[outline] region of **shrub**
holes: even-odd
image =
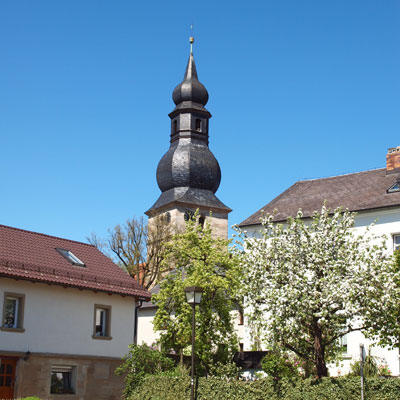
[[[355,377],[325,378],[318,380],[308,379],[288,380],[283,378],[280,383],[280,394],[274,391],[274,379],[269,377],[255,381],[228,380],[217,378],[200,378],[198,383],[197,400],[261,400],[265,399],[272,400],[360,400],[360,379]],[[129,400],[188,400],[190,392],[190,378],[186,373],[179,376],[166,377],[162,376],[149,376],[145,378],[143,385],[134,390]],[[395,400],[400,398],[400,379],[368,378],[366,382],[366,400]]]
[[[125,398],[129,397],[135,388],[136,388],[142,383],[144,378],[148,375],[157,374],[168,371],[172,371],[174,368],[174,362],[164,354],[156,349],[143,344],[144,345],[129,345],[130,350],[128,354],[124,356],[122,365],[117,368],[115,372],[116,375],[121,375],[126,373],[125,380],[125,386],[123,394]]]
[[[28,397],[20,399],[21,400],[41,400],[39,397],[31,396],[29,397]]]
[[[369,349],[368,354],[365,358],[363,370],[365,378],[366,377],[374,377],[378,376],[378,367],[377,358],[371,355],[370,351]],[[360,361],[356,361],[350,365],[350,375],[355,376],[360,376]]]
[[[240,374],[241,370],[234,362],[228,363],[217,362],[210,367],[209,376],[214,377],[218,377],[228,379],[239,379]]]
[[[269,376],[273,378],[277,381],[283,378],[291,378],[299,376],[299,372],[297,366],[292,358],[286,353],[282,353],[278,351],[273,350],[264,357],[261,362],[261,366],[264,372]]]

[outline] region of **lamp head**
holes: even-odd
[[[184,289],[186,296],[187,302],[192,305],[200,304],[203,291],[202,287],[192,286],[191,287],[187,287]]]

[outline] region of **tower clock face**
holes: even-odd
[[[186,211],[184,214],[184,220],[187,221],[190,219],[193,220],[194,214],[194,212],[192,211]]]

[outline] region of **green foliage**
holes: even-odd
[[[125,388],[123,394],[125,398],[129,397],[135,388],[136,388],[142,383],[144,378],[148,375],[157,374],[168,371],[172,371],[174,368],[174,362],[159,351],[150,347],[145,344],[141,345],[130,345],[130,349],[128,354],[124,356],[122,365],[117,368],[115,372],[116,375],[121,375],[126,373],[125,380]]]
[[[378,364],[377,358],[371,355],[370,349],[369,348],[368,353],[368,354],[365,358],[364,364],[363,367],[363,373],[365,377],[374,377],[378,376],[379,369]],[[356,376],[360,376],[361,370],[360,365],[360,361],[356,361],[350,365],[350,375]]]
[[[296,361],[291,358],[289,354],[284,352],[280,352],[277,350],[272,350],[262,359],[261,366],[264,372],[269,376],[273,378],[277,381],[281,380],[283,378],[289,378],[289,379],[300,376]]]
[[[174,235],[171,241],[166,244],[164,263],[173,267],[174,271],[168,274],[160,284],[160,292],[152,298],[158,307],[154,322],[154,329],[160,331],[160,341],[162,348],[166,351],[174,351],[178,354],[190,353],[192,322],[192,307],[187,303],[184,288],[190,286],[199,286],[203,288],[201,304],[196,307],[196,345],[195,350],[197,361],[197,374],[204,375],[208,374],[212,365],[218,362],[227,363],[237,348],[237,338],[234,330],[230,312],[235,307],[238,296],[240,275],[237,258],[228,251],[229,240],[213,237],[210,225],[206,223],[204,228],[196,222],[197,212],[193,219],[187,222],[185,232]]]
[[[239,379],[241,370],[234,362],[228,362],[226,363],[218,362],[210,366],[209,375],[209,376],[214,377],[216,377],[228,379]]]
[[[266,378],[255,381],[230,380],[215,378],[199,378],[197,400],[261,400],[265,399],[272,400],[360,400],[360,378],[348,377],[341,378],[323,378],[319,380],[308,379],[295,381],[282,379],[280,386],[281,390],[278,394],[274,388],[274,379]],[[190,380],[188,376],[183,375],[174,377],[151,376],[146,378],[144,384],[133,393],[129,400],[188,400],[190,392]],[[395,400],[400,398],[400,379],[369,378],[365,380],[365,399],[370,400]]]
[[[20,399],[21,400],[41,400],[39,397],[31,396],[29,397],[28,397]]]

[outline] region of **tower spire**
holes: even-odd
[[[227,217],[231,209],[222,203],[215,195],[220,183],[221,177],[220,165],[208,147],[210,113],[205,107],[208,100],[208,93],[204,85],[199,82],[192,50],[193,35],[190,39],[191,50],[183,81],[177,85],[173,92],[173,100],[176,106],[174,110],[169,114],[171,121],[170,148],[160,160],[157,170],[157,183],[162,193],[157,201],[146,213],[151,219],[157,215],[169,213],[178,226],[182,226],[187,215],[193,215],[198,208],[202,218],[210,218],[211,225],[217,235],[227,237]]]
[[[194,41],[193,32],[193,25],[191,25],[191,35],[189,39],[190,45],[190,54],[193,54],[193,45]]]

